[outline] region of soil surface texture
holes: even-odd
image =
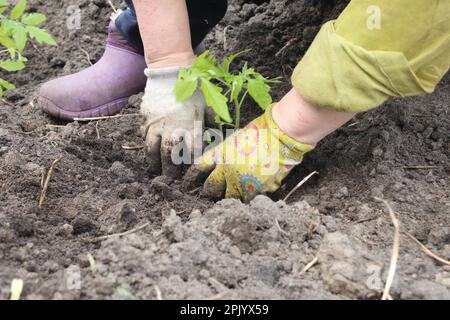
[[[450,259],[449,173],[450,77],[445,78],[434,93],[428,96],[389,101],[378,109],[362,114],[322,142],[286,180],[280,191],[270,197],[260,196],[247,206],[235,200],[224,200],[216,204],[200,196],[199,190],[181,191],[181,181],[169,182],[150,173],[151,164],[142,149],[127,149],[144,144],[138,133],[142,120],[134,116],[89,123],[60,123],[44,114],[32,103],[39,86],[45,81],[86,68],[102,56],[111,7],[103,0],[28,0],[32,9],[46,14],[50,18],[45,27],[58,39],[59,47],[32,46],[26,53],[29,63],[26,70],[8,77],[19,88],[0,99],[0,299],[8,299],[12,278],[24,279],[24,299],[328,299],[380,299],[386,279],[393,246],[394,229],[387,208],[374,197],[382,198],[390,203],[403,228],[444,259]],[[323,23],[338,16],[347,1],[330,0],[230,0],[228,15],[204,42],[218,57],[251,48],[238,62],[248,61],[266,76],[282,76],[283,82],[272,89],[276,100],[290,89],[289,76]],[[397,272],[390,293],[393,299],[450,299],[450,268],[424,254],[418,245],[402,234]],[[44,208],[38,209],[42,180],[52,162],[61,156],[62,160],[55,166]],[[66,25],[69,5],[81,8],[81,30],[69,30]],[[296,184],[313,171],[320,172],[285,202],[281,201]],[[140,96],[134,96],[122,113],[130,114],[139,112]],[[249,121],[261,113],[256,106],[246,105],[244,119]],[[123,236],[104,237],[118,233],[128,233]],[[311,261],[317,262],[305,270]]]

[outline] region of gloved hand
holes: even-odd
[[[152,171],[160,173],[162,168],[162,174],[171,178],[177,178],[182,174],[183,164],[192,164],[193,143],[196,135],[202,135],[204,118],[205,102],[203,97],[200,92],[196,92],[192,97],[182,103],[177,101],[174,91],[174,87],[177,80],[180,68],[164,68],[162,69],[146,69],[145,73],[148,78],[144,96],[141,105],[141,113],[146,119],[145,124],[141,129],[150,158],[152,165]]]
[[[281,131],[272,118],[272,106],[266,110],[265,114],[252,122],[245,128],[237,132],[219,145],[208,150],[188,171],[183,182],[185,188],[189,188],[203,180],[209,175],[204,185],[204,194],[216,200],[223,198],[238,198],[245,202],[249,202],[259,194],[276,191],[281,185],[282,181],[295,166],[301,163],[304,154],[311,151],[314,147],[298,142]]]

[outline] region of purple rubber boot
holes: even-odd
[[[129,97],[144,90],[147,79],[144,73],[146,66],[145,58],[123,38],[112,22],[108,29],[107,45],[103,56],[96,64],[78,73],[63,77],[47,82],[41,87],[37,101],[43,111],[57,118],[70,121],[76,118],[84,118],[114,115],[127,105]]]

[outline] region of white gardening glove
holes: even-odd
[[[192,164],[193,159],[192,155],[194,151],[194,141],[201,141],[201,135],[203,134],[204,118],[204,113],[206,104],[202,95],[199,90],[189,99],[181,103],[177,101],[174,91],[174,87],[177,81],[180,68],[173,68],[151,69],[149,68],[144,71],[148,78],[144,96],[141,105],[141,113],[146,119],[142,131],[146,147],[149,154],[153,172],[160,173],[171,178],[181,177],[184,165]]]

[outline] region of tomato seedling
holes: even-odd
[[[47,18],[45,15],[38,13],[25,13],[27,6],[27,0],[19,0],[16,5],[11,4],[8,0],[0,0],[0,69],[10,72],[14,72],[24,69],[27,59],[22,54],[28,42],[31,38],[40,44],[44,43],[50,45],[56,45],[56,42],[51,35],[39,27]],[[11,83],[5,80],[0,77],[0,98],[5,90],[14,90],[15,86]]]
[[[239,129],[241,120],[241,109],[248,95],[264,110],[272,104],[272,98],[270,94],[271,88],[269,84],[279,82],[278,79],[267,79],[253,68],[248,67],[247,62],[240,71],[236,73],[230,72],[230,65],[236,58],[247,51],[241,52],[224,58],[222,62],[218,63],[217,59],[206,50],[204,53],[197,57],[192,66],[181,70],[174,90],[178,100],[182,102],[192,96],[199,86],[207,105],[216,113],[216,121],[220,126],[227,125]],[[230,112],[229,106],[230,102],[235,108],[235,112],[234,125]]]

